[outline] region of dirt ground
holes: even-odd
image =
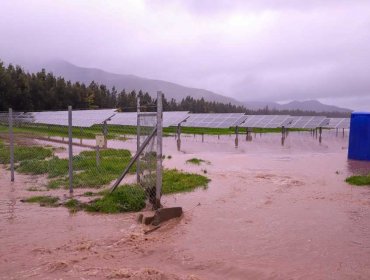
[[[349,186],[344,181],[347,176],[354,173],[365,173],[370,171],[370,164],[347,161],[347,136],[325,132],[321,141],[307,133],[290,133],[283,146],[279,134],[253,135],[252,142],[240,137],[238,149],[234,145],[234,136],[206,136],[203,143],[200,136],[183,136],[181,150],[177,151],[175,138],[165,137],[164,153],[173,157],[164,161],[165,167],[200,173],[206,172],[211,181],[207,190],[200,189],[190,193],[164,196],[162,201],[165,206],[182,206],[185,212],[182,218],[171,221],[152,233],[145,235],[142,226],[136,222],[137,214],[95,215],[82,212],[71,214],[64,208],[49,208],[22,203],[19,199],[46,192],[29,192],[28,188],[42,185],[45,179],[40,176],[27,176],[16,174],[16,183],[10,183],[10,174],[4,168],[0,169],[0,279],[370,279],[370,188]],[[197,157],[211,162],[197,166],[186,164],[186,159]],[[131,148],[135,143],[127,143]]]

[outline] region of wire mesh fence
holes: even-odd
[[[156,146],[157,142],[157,137],[152,137],[140,155],[137,162],[137,179],[138,183],[144,190],[149,199],[150,203],[154,205],[156,196],[156,182],[157,178],[156,174],[157,158]],[[157,123],[157,113],[139,113],[138,116],[138,131],[137,131],[139,147],[144,141],[147,137],[148,138],[156,127]]]
[[[137,115],[143,126],[109,125],[106,118],[111,112],[95,110],[94,114],[102,113],[101,117],[94,116],[94,124],[90,125],[89,112],[76,111],[38,112],[27,113],[23,112],[10,112],[0,112],[0,164],[4,164],[6,168],[22,174],[46,176],[46,188],[51,189],[67,188],[71,190],[81,188],[98,189],[109,186],[121,175],[132,159],[138,148],[156,127],[157,123],[156,113],[149,113]],[[145,194],[151,203],[154,204],[156,192],[156,152],[157,138],[153,137],[140,155],[138,162],[132,165],[123,183],[130,184],[131,190],[139,195]],[[14,160],[12,163],[12,147],[14,147]],[[137,171],[136,166],[141,166]],[[137,183],[137,187],[131,187]],[[139,193],[135,188],[140,189]]]

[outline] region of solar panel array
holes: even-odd
[[[183,124],[182,122],[182,126],[189,127],[194,127],[215,128],[225,128],[234,127],[240,125],[248,117],[242,113],[227,113],[209,114],[203,113],[201,114],[189,114],[189,118]]]
[[[250,128],[275,128],[284,127],[288,126],[291,121],[292,121],[292,117],[287,115],[248,115],[246,121],[240,125],[241,127]]]
[[[107,119],[111,117],[115,114],[115,109],[105,109],[101,110],[76,110],[72,111],[72,125],[76,127],[89,127],[95,124],[101,124]],[[31,112],[22,114],[25,122],[29,122],[41,124],[55,125],[68,126],[68,111],[46,111],[42,112]]]
[[[189,115],[187,111],[172,111],[170,112],[163,112],[163,127],[176,126],[187,119]],[[122,113],[116,113],[115,115],[108,124],[114,125],[129,126],[136,126],[137,124],[137,113],[135,112],[126,112]],[[147,114],[153,114],[153,112],[151,112]],[[141,113],[144,114],[146,113]]]
[[[329,119],[323,116],[298,116],[296,117],[292,117],[292,121],[291,122],[288,126],[290,128],[312,129],[320,127],[324,127],[328,125],[329,123]]]
[[[293,128],[312,129],[320,127],[350,129],[350,118],[327,118],[323,116],[300,116],[278,115],[246,115],[242,113],[214,113],[190,114],[186,111],[174,111],[172,112],[163,112],[163,127],[176,126],[180,124],[185,127],[214,128],[227,128],[237,126],[249,128],[277,128],[282,127]],[[120,113],[115,111],[115,109],[103,109],[101,110],[74,110],[72,113],[72,120],[73,126],[80,127],[89,127],[96,124],[102,124],[106,119],[110,125],[137,126],[137,112],[128,112]],[[45,111],[43,112],[13,112],[14,123],[25,123],[29,122],[43,124],[68,126],[68,111]],[[4,124],[8,122],[8,112],[0,112],[0,122]]]
[[[327,126],[328,128],[332,128],[349,129],[350,127],[350,118],[330,118],[329,120],[329,124]]]

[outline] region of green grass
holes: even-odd
[[[20,134],[36,136],[41,137],[63,137],[68,138],[68,127],[64,126],[55,125],[31,124],[22,124],[22,126],[14,127],[12,131],[16,134]],[[91,127],[87,128],[72,127],[72,133],[73,137],[79,139],[94,139],[97,134],[102,134],[102,125],[95,125]],[[108,125],[108,139],[118,139],[125,140],[120,135],[132,135],[136,134],[136,127],[128,126],[114,126]],[[0,125],[0,130],[5,132],[9,129]]]
[[[100,151],[100,165],[97,167],[96,158],[96,151],[84,151],[73,157],[73,163],[74,175],[73,180],[74,188],[88,188],[86,187],[98,188],[109,183],[120,175],[131,159],[131,155],[130,151],[121,149],[106,149]],[[16,170],[20,173],[36,175],[39,174],[47,174],[49,179],[54,179],[48,182],[48,188],[55,189],[63,186],[68,187],[68,159],[60,159],[57,157],[53,157],[48,160],[33,159],[21,161]],[[133,166],[130,172],[135,172],[135,166]]]
[[[110,213],[133,212],[142,210],[145,206],[145,202],[146,198],[144,190],[140,187],[135,185],[124,185],[119,187],[112,193],[107,193],[101,198],[95,200],[90,203],[86,204],[85,209],[89,212]]]
[[[26,134],[31,134],[32,136],[47,137],[51,136],[68,137],[68,128],[65,126],[57,126],[55,125],[51,126],[39,124],[27,124],[20,127],[14,127],[14,133]],[[195,134],[218,135],[222,135],[235,134],[235,128],[207,128],[185,127],[181,127],[181,133],[186,134]],[[126,126],[108,125],[108,139],[118,139],[125,140],[121,135],[136,135],[136,126]],[[102,125],[95,125],[88,128],[82,128],[74,127],[72,130],[73,137],[79,139],[94,139],[96,135],[102,133]],[[281,128],[254,128],[253,133],[281,133]],[[167,127],[162,129],[165,136],[176,133],[178,128],[174,127]],[[239,127],[239,133],[245,133],[245,129]],[[289,129],[289,131],[304,131],[304,129]]]
[[[163,179],[162,194],[170,194],[182,192],[188,192],[200,187],[206,188],[211,180],[204,176],[191,173],[181,172],[175,169],[170,170],[165,170],[163,173]]]
[[[370,174],[366,176],[363,176],[359,175],[348,177],[346,180],[346,182],[353,185],[362,186],[370,186]]]
[[[58,205],[59,198],[58,197],[48,196],[32,196],[34,197],[30,197],[22,201],[29,203],[38,203],[41,205],[39,206],[57,207]]]
[[[15,145],[14,148],[14,161],[15,163],[20,162],[26,160],[41,160],[52,156],[53,151],[49,148],[47,148],[35,146],[30,147],[24,146]],[[10,160],[10,153],[9,146],[2,144],[0,147],[0,163],[3,164],[9,164]]]
[[[196,158],[192,158],[186,161],[186,163],[188,163],[196,165],[200,165],[202,163],[208,163],[209,165],[209,162],[202,159]]]
[[[86,205],[86,204],[81,202],[76,199],[71,199],[64,203],[64,206],[69,209],[70,212],[74,213],[85,209]]]

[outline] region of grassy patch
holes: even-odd
[[[15,145],[14,150],[14,162],[20,162],[26,160],[42,160],[44,159],[52,156],[52,149],[48,148],[34,146],[32,147],[21,146]],[[1,146],[0,144],[0,163],[3,164],[9,164],[10,162],[10,150],[8,145],[6,145],[2,144]]]
[[[139,211],[145,207],[145,202],[146,198],[144,190],[140,187],[135,185],[124,185],[119,187],[112,193],[107,192],[103,197],[93,201],[86,205],[86,211],[92,212],[109,213],[131,212],[135,211]]]
[[[27,191],[35,192],[36,191],[45,191],[45,189],[40,188],[33,186],[35,187],[31,187],[27,188]]]
[[[64,203],[64,206],[69,209],[70,212],[74,213],[85,209],[86,205],[86,204],[81,202],[76,199],[71,199]]]
[[[365,176],[357,175],[355,176],[347,177],[346,182],[353,185],[362,186],[370,186],[370,175]]]
[[[53,207],[57,207],[58,205],[59,198],[58,197],[48,196],[34,196],[23,200],[23,202],[32,203],[39,203],[41,207],[42,206]]]
[[[84,151],[73,157],[73,167],[74,171],[73,184],[75,188],[85,188],[87,187],[98,188],[109,183],[120,175],[131,159],[131,155],[130,151],[122,149],[106,149],[100,151],[100,164],[97,166],[96,157],[96,151]],[[26,174],[47,174],[49,178],[55,178],[48,183],[48,188],[55,189],[63,186],[68,187],[68,160],[55,157],[50,158],[52,159],[46,160],[33,159],[21,161],[17,169],[18,172]],[[130,171],[135,173],[135,166]]]
[[[188,160],[187,159],[186,163],[194,164],[196,165],[200,165],[201,163],[205,163],[210,164],[210,162],[208,161],[203,160],[203,159],[196,158],[192,158]]]
[[[175,169],[170,170],[165,170],[163,173],[163,181],[162,194],[168,194],[191,191],[199,187],[206,188],[210,180],[206,176],[191,173],[181,172]]]

